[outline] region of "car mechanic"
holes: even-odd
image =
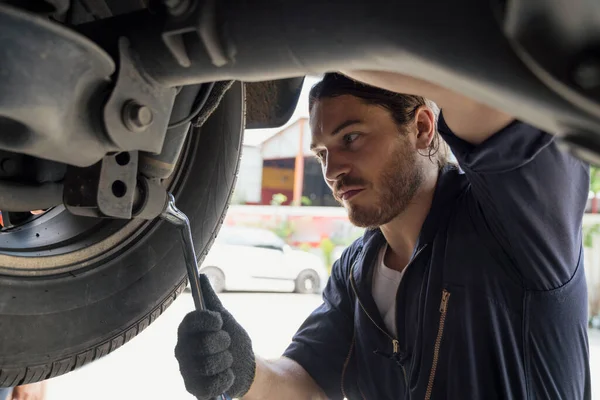
[[[281,358],[269,361],[254,354],[249,336],[222,305],[203,276],[201,280],[208,311],[189,313],[180,324],[175,352],[187,390],[199,399],[210,399],[223,392],[246,399],[587,399],[591,398],[587,334],[587,292],[583,267],[582,218],[589,188],[589,166],[558,149],[555,137],[508,115],[439,86],[409,76],[380,72],[357,71],[344,74],[330,73],[311,89],[309,102],[312,149],[322,164],[323,175],[335,198],[346,208],[351,223],[367,228],[363,237],[355,241],[334,265],[321,304],[304,322]],[[458,160],[458,166],[449,162],[447,145]]]

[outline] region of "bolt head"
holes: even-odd
[[[151,109],[147,106],[138,103],[134,101],[128,101],[123,108],[123,122],[128,129],[133,132],[142,132],[148,128],[153,122],[153,114]]]
[[[146,106],[138,106],[135,112],[136,122],[138,122],[140,126],[146,126],[150,125],[153,119],[153,115],[152,112],[150,108]]]

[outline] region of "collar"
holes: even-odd
[[[439,227],[445,222],[452,212],[455,200],[463,193],[468,184],[463,172],[454,164],[448,164],[440,170],[431,207],[422,227],[413,256],[420,249],[432,242]],[[386,242],[385,238],[379,228],[366,230],[362,239],[362,248],[353,268],[352,272],[357,285],[358,294],[372,310],[377,310],[371,294],[372,270],[381,248]]]

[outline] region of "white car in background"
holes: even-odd
[[[200,267],[200,273],[206,274],[215,292],[230,291],[273,291],[307,293],[320,293],[327,281],[328,275],[323,260],[316,255],[303,251],[293,249],[274,233],[268,230],[256,228],[223,226],[220,231],[214,244]]]

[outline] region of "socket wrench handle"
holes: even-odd
[[[160,216],[162,219],[176,225],[181,235],[184,256],[187,272],[189,282],[196,310],[206,310],[199,279],[199,271],[192,236],[190,223],[188,217],[176,207],[174,196],[169,192],[165,209]],[[224,392],[214,400],[231,400],[231,398]]]
[[[188,217],[176,207],[174,196],[169,193],[165,211],[161,214],[161,218],[177,226],[181,236],[184,257],[190,286],[196,310],[206,310],[199,279],[199,273],[197,261],[192,237],[191,228]]]

